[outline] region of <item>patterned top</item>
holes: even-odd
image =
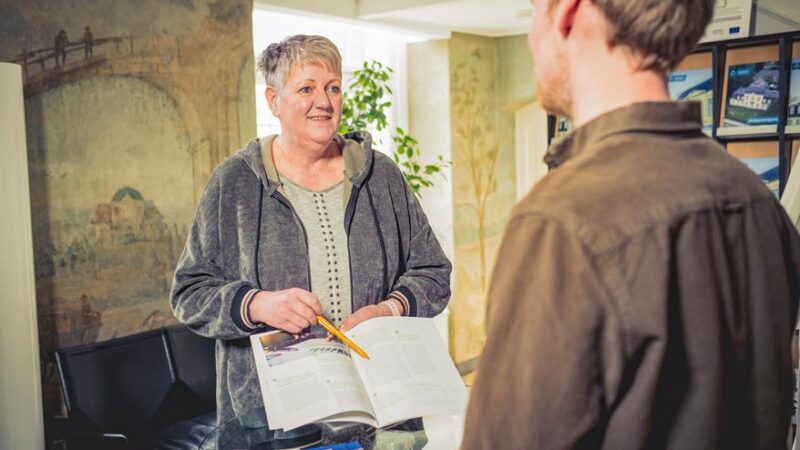
[[[281,176],[285,193],[305,228],[308,244],[312,292],[319,298],[324,316],[337,326],[352,313],[349,257],[347,236],[344,227],[343,182],[320,192],[310,190]]]

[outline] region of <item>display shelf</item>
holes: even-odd
[[[721,143],[734,142],[763,141],[779,141],[780,136],[773,126],[773,131],[766,133],[762,132],[725,135],[717,135],[716,139]]]
[[[792,156],[792,142],[800,142],[800,82],[800,46],[800,31],[796,31],[703,44],[698,46],[696,50],[685,58],[673,73],[687,76],[672,79],[670,96],[699,101],[703,109],[704,131],[724,145],[736,144],[740,146],[752,143],[755,147],[773,140],[778,150],[779,193],[783,192],[787,182]],[[712,90],[708,91],[707,81],[696,70],[712,70]],[[557,131],[556,118],[550,117],[549,138],[551,142]],[[732,103],[729,98],[735,94],[737,98]],[[741,126],[732,126],[738,121]]]

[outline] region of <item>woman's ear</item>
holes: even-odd
[[[272,86],[267,86],[265,93],[265,96],[269,107],[274,117],[279,117],[278,98],[278,93],[276,89]]]

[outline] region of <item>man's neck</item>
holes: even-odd
[[[642,102],[669,101],[670,99],[663,74],[650,70],[638,70],[634,69],[627,56],[619,52],[611,52],[611,60],[599,61],[600,58],[590,58],[582,61],[573,71],[572,84],[572,121],[576,128],[603,114],[619,108]]]

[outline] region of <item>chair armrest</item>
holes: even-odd
[[[66,417],[57,416],[48,418],[46,422],[47,438],[47,442],[54,442],[61,441],[65,443],[67,450],[129,450],[130,446],[127,438],[124,434],[104,432],[99,430],[92,429],[79,422]]]

